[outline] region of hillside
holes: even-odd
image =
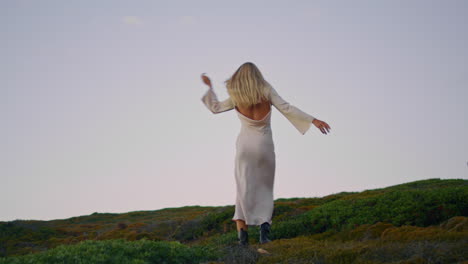
[[[465,247],[468,243],[468,180],[458,179],[429,179],[360,192],[343,192],[321,197],[276,199],[273,217],[272,232],[273,242],[260,246],[271,254],[259,254],[256,250],[258,246],[258,227],[249,227],[250,249],[243,249],[236,246],[237,232],[231,219],[234,213],[234,206],[210,207],[190,206],[149,211],[138,211],[120,214],[101,213],[50,221],[18,220],[0,223],[0,258],[0,263],[23,263],[34,258],[34,263],[155,263],[163,259],[170,263],[275,263],[286,263],[291,260],[295,263],[380,263],[397,263],[401,261],[411,261],[406,263],[457,263],[468,259],[468,253]],[[80,255],[80,261],[75,260]]]

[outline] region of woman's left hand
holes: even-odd
[[[318,119],[314,119],[312,122],[323,134],[327,134],[331,128],[330,127],[327,123],[323,121]]]
[[[210,78],[205,75],[205,74],[204,72],[201,76],[203,82],[210,87],[212,87],[211,81]]]

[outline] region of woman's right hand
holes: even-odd
[[[314,119],[312,122],[316,127],[320,129],[320,130],[323,134],[327,134],[328,131],[328,134],[330,129],[331,129],[329,125],[325,122],[318,119]]]
[[[204,72],[201,76],[202,79],[204,83],[210,87],[212,87],[211,80],[210,81],[209,77],[206,76]]]

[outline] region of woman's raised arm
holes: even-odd
[[[219,101],[217,98],[216,94],[214,92],[212,87],[210,87],[206,93],[205,93],[201,99],[208,109],[215,114],[227,111],[234,109],[234,105],[231,99],[232,98],[229,98],[223,101]]]
[[[234,105],[231,99],[232,98],[229,98],[225,100],[220,102],[217,97],[213,90],[212,83],[211,85],[211,81],[203,72],[202,77],[202,79],[205,84],[210,87],[206,93],[205,93],[201,99],[208,109],[215,114],[223,112],[234,109]]]

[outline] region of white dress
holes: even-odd
[[[234,109],[236,111],[241,123],[241,129],[236,142],[236,151],[234,173],[236,184],[236,192],[235,213],[232,219],[234,221],[240,219],[245,221],[247,225],[260,225],[267,221],[271,226],[274,204],[273,190],[275,175],[275,152],[270,123],[272,110],[261,120],[254,120],[245,116],[235,108],[230,98],[223,101],[218,101],[217,97],[211,87],[202,97],[202,101],[210,111],[215,114]],[[290,104],[280,97],[274,88],[270,86],[271,90],[270,101],[274,107],[288,119],[296,128],[300,133],[304,135],[310,127],[315,118]]]

